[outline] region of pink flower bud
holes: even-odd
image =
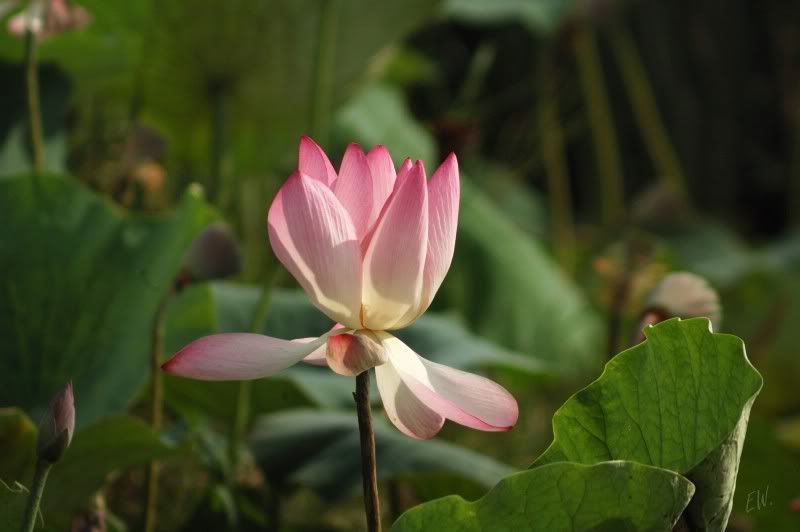
[[[70,444],[74,432],[75,420],[75,413],[72,383],[70,382],[52,400],[44,417],[39,426],[37,453],[40,459],[53,463],[58,461]]]

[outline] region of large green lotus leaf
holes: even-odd
[[[329,134],[333,112],[356,91],[360,82],[367,77],[379,52],[403,38],[435,15],[440,4],[438,0],[412,0],[404,2],[373,2],[369,0],[232,0],[224,2],[213,0],[182,0],[159,4],[158,16],[153,21],[154,31],[146,74],[146,97],[148,114],[164,126],[182,155],[206,165],[211,111],[216,94],[223,94],[225,121],[235,125],[235,135],[229,139],[238,164],[255,171],[276,160],[293,166],[299,135],[307,133]],[[312,123],[312,115],[320,121]]]
[[[47,488],[42,503],[42,510],[46,519],[52,519],[55,515],[68,513],[74,511],[87,501],[90,496],[104,485],[110,473],[172,456],[179,450],[175,445],[166,441],[140,420],[125,416],[113,416],[105,418],[78,432],[61,460],[52,469],[47,482]]]
[[[691,498],[695,488],[688,480],[673,472],[632,462],[614,461],[589,466],[573,463],[556,463],[506,477],[483,498],[470,503],[457,496],[450,496],[415,507],[403,514],[390,530],[394,532],[408,532],[438,530],[457,530],[465,532],[514,532],[524,530],[534,532],[559,532],[586,531],[621,532],[670,531]]]
[[[471,329],[486,338],[520,352],[546,360],[565,372],[581,371],[596,362],[596,347],[600,338],[600,321],[577,286],[565,276],[554,261],[539,244],[519,229],[467,179],[462,179],[462,194],[455,254],[453,264],[437,297],[439,306],[452,306],[462,311]]]
[[[249,332],[261,290],[257,286],[227,282],[216,282],[193,287],[180,294],[169,308],[166,324],[166,353],[173,353],[199,337],[220,332]],[[522,356],[471,334],[455,320],[427,313],[411,326],[398,332],[398,336],[417,352],[429,359],[466,370],[476,370],[480,368],[500,368],[535,376],[544,376],[551,373],[548,363],[533,358]],[[317,406],[334,409],[353,407],[354,379],[339,376],[327,369],[298,364],[272,377],[255,381],[252,387],[254,411],[264,413],[295,406]],[[286,339],[318,336],[331,328],[332,322],[313,306],[302,291],[275,289],[271,296],[270,307],[263,334]],[[224,419],[232,419],[238,392],[238,382],[206,382],[167,376],[166,399],[177,410],[201,410]]]
[[[0,404],[21,406],[37,420],[55,392],[71,380],[74,384],[78,427],[85,426],[104,415],[126,409],[148,377],[150,341],[153,320],[160,298],[175,277],[183,253],[196,234],[213,218],[213,213],[196,193],[186,193],[174,213],[157,216],[142,216],[125,213],[69,178],[42,176],[38,188],[33,177],[25,175],[0,181],[0,221],[7,230],[0,232],[0,331],[4,339],[0,361]]]
[[[724,530],[731,508],[736,477],[750,409],[762,385],[762,378],[747,359],[742,341],[735,336],[711,333],[707,318],[687,320],[673,319],[645,329],[646,341],[621,353],[609,362],[600,378],[568,400],[553,417],[554,441],[532,468],[559,461],[568,461],[589,464],[610,460],[630,460],[671,470],[685,475],[697,485],[698,491],[688,511],[690,522],[702,523],[706,530]]]
[[[352,495],[361,487],[360,449],[358,423],[354,412],[327,412],[300,409],[268,415],[258,419],[251,434],[251,446],[258,464],[271,482],[298,484],[309,487],[326,499],[331,501]],[[450,493],[455,492],[467,495],[480,494],[513,471],[510,467],[480,454],[440,440],[423,441],[411,439],[380,419],[373,419],[376,440],[378,479],[403,478],[413,481],[416,475],[422,475],[426,484],[434,474],[450,476],[453,481],[447,485]]]
[[[399,166],[406,157],[424,161],[431,173],[435,168],[436,145],[431,133],[415,120],[408,108],[402,92],[399,88],[383,83],[374,83],[364,87],[336,114],[334,131],[341,147],[357,138],[366,144],[365,149],[377,144],[385,145],[393,156],[395,164]]]
[[[22,410],[15,408],[0,409],[0,448],[2,452],[0,456],[0,478],[9,482],[17,481],[27,482],[32,471],[31,467],[33,463],[37,429],[31,420]]]
[[[538,34],[546,34],[554,31],[559,28],[565,17],[570,14],[575,4],[575,0],[447,0],[444,6],[444,13],[454,19],[474,24],[519,23],[524,25],[531,31]]]

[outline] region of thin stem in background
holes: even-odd
[[[353,395],[356,403],[360,438],[362,473],[364,503],[368,532],[381,532],[381,525],[380,504],[378,490],[375,439],[371,417],[371,409],[369,399],[369,388],[370,380],[369,371],[365,371],[356,376],[356,390]]]
[[[25,512],[22,522],[21,532],[31,532],[34,530],[36,521],[39,513],[39,509],[46,482],[51,466],[46,460],[39,458],[36,463],[35,471]]]
[[[551,60],[549,51],[545,51],[542,66],[540,99],[539,122],[543,160],[548,183],[553,248],[563,269],[570,274],[574,273],[576,254],[575,238],[568,167],[565,151],[564,137],[559,114],[559,102],[557,92],[556,72]]]
[[[151,427],[156,434],[161,431],[163,415],[163,373],[161,369],[163,354],[164,324],[166,306],[173,292],[173,287],[169,287],[161,298],[155,314],[151,336],[151,356],[150,363],[151,377],[150,404],[151,408],[150,417]],[[156,461],[151,461],[147,467],[145,490],[146,488],[144,519],[144,532],[155,532],[157,523],[157,508],[160,468],[160,464]]]
[[[686,177],[675,149],[670,139],[658,108],[653,89],[638,50],[627,28],[620,24],[614,24],[608,33],[614,55],[620,69],[623,83],[648,152],[657,169],[660,178],[666,185],[685,197],[687,193]]]
[[[227,90],[221,84],[210,89],[210,117],[209,176],[207,196],[213,203],[219,204],[219,195],[222,187],[226,150],[225,136],[226,132],[226,100]]]
[[[323,0],[320,15],[320,21],[313,86],[313,97],[311,111],[311,134],[322,147],[327,147],[330,128],[330,117],[332,105],[332,99],[333,78],[335,71],[336,44],[337,38],[339,6],[339,0]]]
[[[579,24],[574,35],[574,42],[583,97],[587,106],[588,114],[601,183],[600,193],[601,197],[601,212],[603,223],[609,225],[619,222],[625,215],[623,178],[616,133],[608,97],[601,59],[592,28],[586,24]]]
[[[35,175],[40,175],[44,167],[44,151],[39,89],[37,57],[36,50],[37,46],[36,37],[30,27],[30,21],[28,21],[25,36],[25,58],[26,90],[29,125],[32,154],[32,166]]]
[[[232,430],[229,449],[230,467],[229,484],[234,485],[240,459],[240,448],[245,438],[251,415],[250,411],[252,391],[252,381],[239,381],[234,424]],[[264,326],[266,321],[271,300],[273,286],[279,279],[279,273],[271,273],[262,287],[259,298],[251,322],[250,331],[257,334],[263,333]]]

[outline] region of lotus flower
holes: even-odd
[[[8,30],[12,35],[23,37],[29,27],[34,35],[40,39],[45,39],[69,31],[82,29],[90,23],[93,17],[82,6],[72,5],[66,0],[32,0],[27,8],[21,13],[9,19],[8,24]]]
[[[515,400],[504,388],[485,378],[423,359],[389,332],[409,325],[427,310],[450,266],[455,244],[460,185],[456,157],[450,154],[428,182],[422,162],[405,161],[397,172],[387,149],[378,145],[366,154],[355,144],[347,148],[338,175],[323,150],[309,138],[303,137],[299,148],[299,171],[293,173],[279,191],[270,208],[268,218],[269,239],[276,256],[301,285],[315,306],[338,324],[323,336],[290,341],[246,333],[211,335],[189,344],[164,365],[165,371],[187,377],[210,380],[253,379],[271,375],[298,362],[325,364],[341,375],[354,376],[375,366],[378,387],[387,416],[403,433],[416,438],[431,438],[442,428],[445,418],[482,431],[508,431],[516,422],[519,411]]]

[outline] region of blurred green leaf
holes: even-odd
[[[38,181],[28,174],[0,181],[0,222],[10,230],[0,234],[0,274],[5,281],[0,289],[0,333],[5,338],[0,359],[0,404],[18,405],[38,419],[54,393],[71,380],[74,384],[78,427],[86,426],[106,414],[122,411],[131,403],[148,377],[151,326],[158,302],[175,277],[183,252],[197,233],[213,218],[213,213],[196,193],[186,193],[175,212],[160,216],[138,216],[125,213],[70,179],[45,175]]]
[[[775,430],[768,420],[754,413],[748,427],[748,436],[743,450],[734,500],[734,507],[736,512],[751,522],[752,530],[761,531],[797,530],[800,526],[800,514],[791,510],[790,502],[800,495],[800,452],[793,452],[776,438]]]
[[[688,480],[673,472],[632,462],[613,461],[589,466],[572,463],[554,463],[533,470],[515,474],[504,479],[485,496],[474,502],[468,502],[457,496],[450,496],[412,508],[400,517],[391,530],[398,532],[441,530],[508,532],[524,530],[548,532],[591,531],[670,531],[694,493],[694,488]]]
[[[557,29],[568,14],[573,10],[576,0],[447,0],[444,6],[444,14],[457,20],[475,24],[521,23],[534,33],[549,33]]]
[[[177,452],[177,447],[167,442],[140,420],[122,416],[105,418],[78,432],[61,461],[54,465],[48,478],[46,489],[42,502],[42,512],[47,520],[60,519],[81,507],[93,493],[104,485],[110,473],[171,456]]]
[[[559,461],[571,461],[590,464],[608,460],[630,460],[671,470],[685,475],[697,485],[697,493],[689,509],[693,522],[702,524],[705,530],[724,530],[731,508],[739,460],[751,407],[762,385],[762,378],[747,360],[742,341],[735,336],[710,333],[708,319],[673,319],[645,329],[646,341],[621,353],[609,362],[600,378],[567,401],[553,417],[554,441],[532,468]]]
[[[0,412],[0,448],[2,452],[0,456],[0,478],[10,482],[16,481],[27,482],[32,471],[31,467],[34,461],[34,453],[36,440],[37,428],[30,419],[22,410],[15,408],[2,408]]]
[[[25,510],[28,497],[28,491],[24,486],[17,482],[7,484],[0,478],[0,529],[10,531],[16,531],[21,529],[22,525],[22,521]]]
[[[454,262],[434,303],[439,307],[455,307],[463,313],[470,328],[481,336],[520,352],[548,362],[565,373],[584,370],[596,361],[597,346],[600,339],[600,322],[575,284],[561,271],[556,263],[536,242],[521,231],[468,180],[462,178],[462,196]]]
[[[435,169],[436,157],[436,145],[431,133],[416,121],[407,108],[402,91],[398,88],[386,84],[374,83],[364,88],[349,101],[339,112],[336,117],[334,131],[342,146],[357,139],[365,144],[365,149],[377,144],[384,144],[393,155],[395,164],[399,166],[405,158],[409,157],[413,160],[421,160],[428,164],[430,173]]]
[[[308,410],[294,410],[261,417],[257,421],[251,435],[252,449],[257,462],[269,480],[280,484],[295,483],[311,488],[323,498],[332,501],[352,495],[361,485],[360,445],[357,418],[353,412],[323,412]],[[446,493],[479,494],[513,471],[510,467],[478,453],[440,440],[423,441],[411,439],[381,420],[374,419],[379,479],[402,478],[413,480],[416,473],[428,474],[436,473],[456,476],[458,481],[448,485]]]

